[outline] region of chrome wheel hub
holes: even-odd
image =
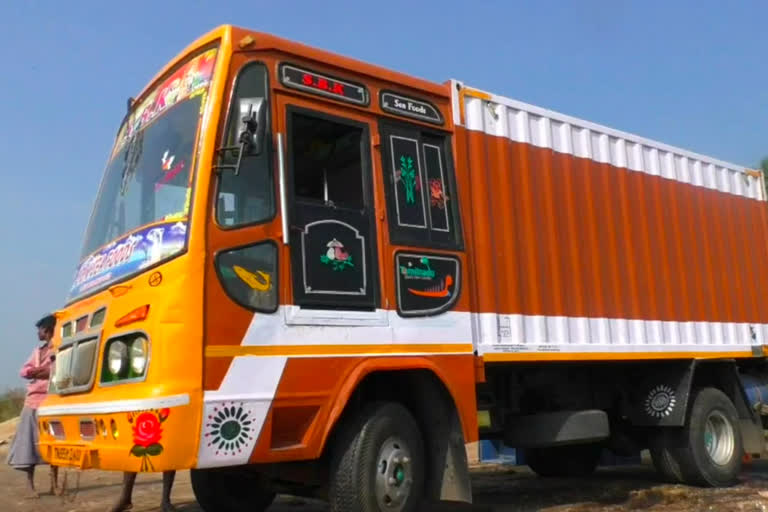
[[[386,440],[381,446],[377,459],[375,490],[379,509],[396,512],[402,510],[409,497],[413,482],[410,450],[401,439],[393,437]]]
[[[735,444],[734,438],[735,434],[734,427],[726,417],[720,411],[712,411],[709,415],[706,421],[704,431],[704,440],[707,453],[711,460],[718,465],[727,465],[731,460],[734,454]]]

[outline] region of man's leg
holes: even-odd
[[[51,464],[50,469],[50,474],[51,482],[50,493],[53,495],[57,494],[58,490],[58,467]]]
[[[118,502],[110,510],[110,512],[122,512],[132,509],[132,504],[131,497],[136,477],[136,473],[128,472],[124,472],[123,479],[123,485]]]
[[[163,512],[175,512],[176,508],[171,504],[170,498],[171,492],[175,477],[175,471],[167,471],[163,473],[163,486],[161,508]]]
[[[34,481],[34,477],[35,467],[36,466],[32,465],[22,470],[27,474],[27,477],[29,492],[28,498],[38,498],[39,496],[35,488]]]

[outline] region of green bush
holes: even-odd
[[[14,418],[20,414],[24,404],[25,396],[25,391],[22,389],[11,389],[0,395],[0,422],[2,422]]]

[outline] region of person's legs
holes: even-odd
[[[38,498],[39,496],[35,488],[34,481],[34,477],[35,467],[36,466],[32,465],[22,469],[27,475],[27,477],[29,492],[28,498]]]
[[[118,502],[110,510],[110,512],[124,512],[132,508],[132,504],[131,497],[136,477],[136,473],[128,472],[124,472],[123,477],[123,485]]]
[[[50,474],[51,482],[50,493],[53,495],[57,494],[58,488],[58,467],[51,464],[50,469]]]
[[[6,462],[15,469],[22,471],[26,474],[28,486],[30,493],[28,497],[35,498],[39,496],[35,489],[34,480],[34,475],[35,465],[43,463],[37,448],[37,441],[38,427],[35,419],[36,415],[34,410],[25,406],[22,411],[14,437],[9,450]]]
[[[175,512],[176,508],[171,504],[170,498],[171,492],[175,477],[175,471],[167,471],[163,473],[163,488],[162,495],[161,508],[163,512]]]

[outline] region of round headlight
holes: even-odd
[[[131,368],[137,375],[143,375],[146,367],[148,352],[148,341],[145,337],[140,336],[132,342],[130,352],[130,360]]]
[[[118,376],[126,366],[128,357],[128,347],[123,341],[116,341],[111,344],[108,353],[108,358],[107,362],[110,373],[114,376]]]

